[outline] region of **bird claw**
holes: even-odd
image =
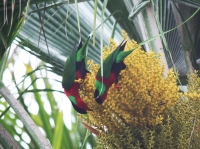
[[[80,83],[84,80],[80,78],[79,79],[74,81],[75,82]]]
[[[114,88],[122,88],[122,86],[118,84],[114,84]]]

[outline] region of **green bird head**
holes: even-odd
[[[99,68],[96,78],[96,88],[94,93],[94,97],[97,103],[101,104],[106,100],[107,94],[107,93],[109,89],[113,83],[118,83],[119,74],[121,71],[122,70],[126,68],[126,66],[123,61],[133,50],[125,51],[124,50],[126,43],[127,42],[122,41],[122,43],[106,58],[103,62],[103,76],[101,76],[101,68]],[[112,71],[112,76],[111,74]]]
[[[110,76],[110,72],[113,71],[115,71],[119,73],[122,69],[125,69],[125,63],[124,65],[123,60],[134,50],[124,51],[124,50],[126,43],[127,42],[122,41],[120,45],[103,61],[103,76],[104,78],[108,78]],[[100,77],[101,75],[101,69],[100,67],[97,73],[97,77]]]

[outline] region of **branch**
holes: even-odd
[[[2,95],[13,109],[19,118],[23,123],[24,125],[31,135],[40,148],[41,149],[52,149],[52,148],[48,140],[43,136],[41,132],[27,113],[16,99],[5,86],[3,83],[3,82],[0,81],[0,94],[2,94]]]
[[[6,148],[19,149],[20,149],[20,148],[13,138],[5,128],[0,124],[0,148],[4,148],[2,149]]]
[[[193,132],[195,128],[196,118],[196,114],[194,118],[194,122],[193,126],[189,140],[188,145],[188,149],[190,148],[190,144],[192,137]]]

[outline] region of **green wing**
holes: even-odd
[[[86,51],[89,39],[90,39],[90,36],[89,36],[83,46],[79,49],[78,50],[76,57],[76,61],[79,62],[83,61],[82,60],[86,58]],[[81,44],[81,41],[80,42]]]
[[[112,66],[116,59],[118,54],[120,51],[120,49],[123,50],[126,43],[122,43],[125,41],[122,41],[120,45],[103,61],[103,76],[104,78],[108,78],[110,74],[112,67]],[[97,77],[100,77],[101,75],[101,67],[100,67],[97,73]]]
[[[69,89],[73,84],[76,78],[76,54],[77,48],[75,48],[72,53],[67,59],[65,63],[63,74],[62,79],[62,85],[64,89]]]
[[[65,63],[62,79],[62,84],[63,88],[68,89],[72,86],[76,78],[76,63],[78,62],[82,62],[86,57],[86,51],[88,42],[90,38],[90,35],[87,40],[82,47],[81,41],[82,42],[81,40],[79,44],[75,49],[74,49],[72,53],[67,59]],[[85,64],[85,61],[84,62]]]

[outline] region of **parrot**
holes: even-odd
[[[126,68],[126,66],[123,61],[133,50],[124,51],[124,50],[126,43],[127,42],[122,41],[120,45],[103,61],[103,76],[101,76],[101,66],[99,69],[96,76],[96,80],[94,96],[95,100],[98,104],[102,104],[106,99],[107,95],[107,93],[109,89],[114,82],[117,87],[117,85],[119,77],[119,73]]]
[[[88,38],[84,44],[82,46],[82,40],[80,40],[79,44],[73,50],[71,54],[67,59],[65,63],[65,64],[62,77],[62,87],[64,88],[64,92],[65,94],[70,100],[72,104],[72,105],[77,112],[81,114],[87,114],[87,111],[92,111],[92,110],[88,108],[87,104],[82,100],[78,91],[80,87],[80,80],[84,79],[86,75],[89,71],[86,68],[86,50],[90,37],[88,37]]]

